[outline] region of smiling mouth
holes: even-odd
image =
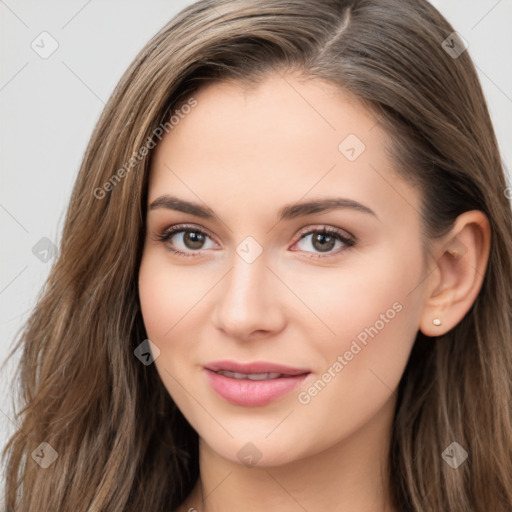
[[[248,407],[263,406],[283,397],[302,384],[311,373],[309,369],[294,368],[273,363],[258,362],[245,364],[228,361],[220,361],[205,365],[204,370],[208,382],[213,391],[226,401],[233,405]]]

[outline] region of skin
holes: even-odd
[[[232,82],[209,84],[193,95],[199,104],[157,145],[150,170],[148,205],[166,193],[210,207],[220,220],[212,220],[165,208],[148,209],[146,238],[139,276],[140,301],[147,334],[160,352],[154,363],[164,386],[200,437],[200,480],[178,511],[275,511],[324,510],[362,512],[389,511],[388,454],[396,392],[418,330],[429,336],[441,335],[456,325],[470,308],[480,289],[488,258],[490,231],[486,217],[477,210],[460,215],[449,234],[434,242],[430,254],[423,254],[419,193],[396,174],[384,148],[386,136],[374,116],[347,93],[317,79],[305,81],[292,73],[269,76],[252,91]],[[265,406],[247,407],[229,404],[209,387],[202,367],[205,362],[223,359],[239,361],[268,361],[310,369],[311,373],[300,388]],[[376,323],[396,302],[402,307],[350,361],[306,404],[298,401],[298,393],[309,389],[347,351],[358,334]],[[278,210],[288,203],[336,196],[350,198],[372,209],[375,214],[344,208],[278,221]],[[339,242],[325,253],[313,244],[313,234],[299,241],[299,233],[328,226],[357,237],[354,247]],[[180,222],[208,232],[203,248],[184,243],[183,231],[164,243],[154,238]],[[350,134],[355,134],[367,148],[352,162],[337,147]],[[236,253],[237,246],[251,235],[263,251],[251,264]],[[247,468],[236,454],[250,441],[262,455],[255,465]],[[172,254],[170,247],[199,255],[189,257]],[[442,326],[432,325],[434,316],[442,319]]]

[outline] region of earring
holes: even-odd
[[[440,326],[441,324],[441,320],[438,318],[434,318],[432,321],[433,324],[437,326]]]

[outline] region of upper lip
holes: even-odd
[[[204,367],[209,370],[216,371],[220,370],[246,374],[271,373],[279,373],[285,375],[299,375],[307,373],[311,373],[309,369],[292,367],[275,363],[263,361],[259,361],[247,363],[240,363],[233,361],[223,360],[225,361],[216,361],[205,364]]]

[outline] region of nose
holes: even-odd
[[[275,275],[267,266],[267,261],[263,253],[255,261],[248,263],[237,254],[233,255],[233,264],[231,270],[217,287],[217,294],[213,316],[213,322],[215,326],[229,336],[242,341],[266,335],[277,334],[285,327],[285,314],[283,301],[283,285]]]

